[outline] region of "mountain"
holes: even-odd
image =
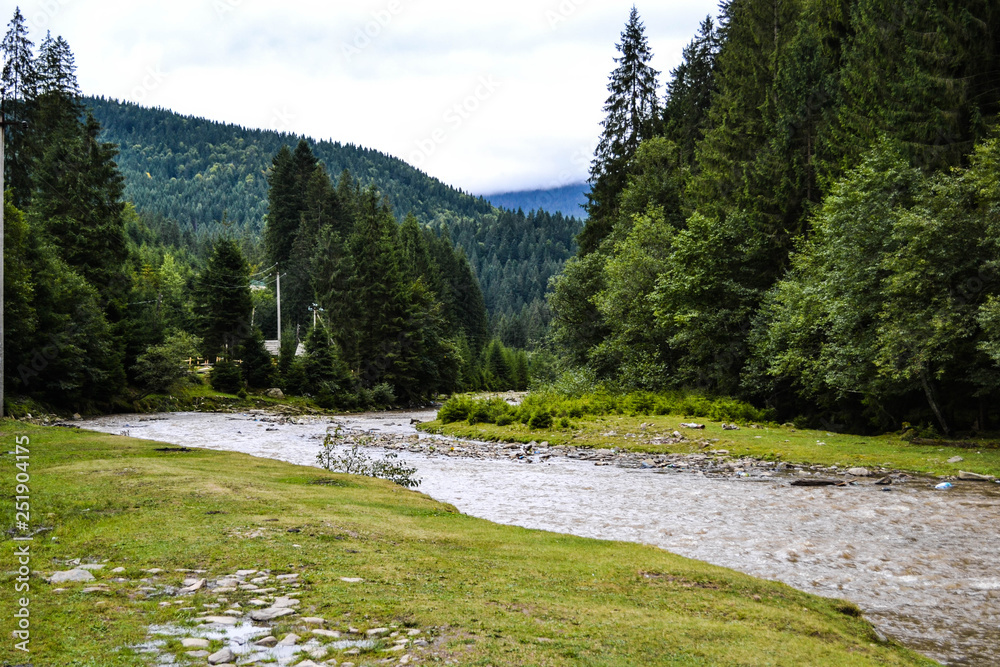
[[[586,194],[590,188],[587,183],[578,183],[557,188],[510,192],[484,195],[484,198],[497,207],[523,211],[542,210],[551,213],[560,213],[567,217],[586,218],[586,213],[581,207],[588,202]]]
[[[126,197],[139,209],[195,226],[210,226],[225,221],[260,233],[267,210],[267,173],[274,155],[282,145],[295,145],[301,137],[292,134],[246,128],[104,98],[87,97],[82,101],[103,127],[102,140],[119,145],[118,165],[126,179]],[[396,158],[372,149],[337,142],[308,140],[314,153],[336,178],[345,168],[364,185],[374,184],[389,198],[399,219],[412,211],[421,222],[428,223],[444,215],[474,216],[493,212],[492,204],[447,185]]]
[[[251,129],[92,96],[82,101],[103,127],[101,138],[119,146],[118,165],[125,178],[125,196],[140,212],[178,222],[178,229],[206,240],[228,225],[248,232],[259,239],[268,210],[268,175],[274,156],[284,144],[293,148],[303,137],[272,131]],[[436,180],[397,158],[360,146],[307,139],[314,154],[336,179],[345,168],[364,185],[374,184],[390,201],[398,220],[412,211],[421,224],[447,234],[465,252],[483,288],[486,304],[496,323],[502,316],[518,322],[512,327],[537,340],[548,323],[545,294],[549,280],[576,251],[575,237],[583,226],[579,219],[548,211],[544,193],[584,188],[576,185],[535,195],[534,204],[524,199],[509,211],[499,210],[483,197],[475,197]],[[519,333],[506,339],[515,342],[522,338]]]

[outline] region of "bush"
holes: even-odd
[[[211,370],[210,375],[210,384],[214,390],[224,393],[235,394],[243,388],[243,382],[241,372],[239,366],[230,360],[226,359],[220,359]]]
[[[359,446],[368,446],[374,441],[369,437],[359,438],[357,442],[348,443],[339,426],[334,433],[327,433],[316,460],[320,466],[329,471],[368,476],[385,479],[407,488],[416,488],[422,481],[414,476],[416,469],[396,462],[398,455],[394,453],[385,454],[381,460],[373,460],[364,452],[359,450]],[[337,456],[335,447],[350,444],[352,448]]]
[[[473,401],[466,396],[453,396],[439,409],[437,418],[446,424],[466,420],[473,405]]]
[[[192,375],[187,359],[191,357],[197,357],[197,350],[201,343],[200,339],[182,332],[167,337],[163,344],[151,346],[144,352],[139,355],[133,368],[136,381],[146,394],[153,393],[166,393],[176,382]]]
[[[551,413],[546,410],[533,413],[528,422],[528,426],[533,430],[547,429],[552,427],[553,419]]]
[[[372,387],[372,397],[373,403],[378,407],[387,408],[395,405],[395,394],[392,386],[387,383],[381,383]]]

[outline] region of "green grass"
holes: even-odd
[[[188,453],[156,452],[164,444],[7,421],[0,424],[0,451],[13,450],[15,436],[30,436],[32,524],[55,528],[32,542],[32,567],[37,570],[67,569],[52,559],[108,559],[108,566],[96,576],[110,585],[107,593],[83,594],[76,583],[60,594],[40,578],[31,579],[32,652],[29,657],[13,650],[11,614],[15,606],[13,544],[8,537],[0,558],[0,662],[33,662],[37,665],[121,667],[146,663],[127,647],[144,640],[149,624],[180,621],[185,614],[136,595],[141,569],[159,567],[166,583],[180,583],[176,568],[205,569],[214,577],[245,567],[302,574],[301,612],[363,629],[392,623],[429,629],[448,640],[437,656],[470,665],[926,665],[935,664],[891,643],[881,644],[853,606],[640,545],[593,540],[494,524],[457,513],[452,507],[381,480],[345,476],[241,454],[198,450]],[[0,455],[3,528],[13,527],[14,459]],[[128,583],[109,583],[115,566],[127,567]],[[362,577],[363,584],[344,584],[339,577]],[[376,665],[378,653],[357,662]],[[249,593],[229,596],[245,604]]]
[[[517,422],[510,425],[427,422],[418,427],[424,430],[465,438],[516,442],[547,441],[551,444],[601,448],[619,448],[650,453],[697,452],[704,450],[702,439],[711,440],[711,449],[728,449],[733,456],[749,456],[766,460],[853,467],[877,466],[929,475],[955,475],[961,470],[1000,477],[1000,451],[995,440],[936,441],[929,444],[916,444],[905,440],[898,435],[858,436],[764,424],[754,429],[744,424],[739,431],[722,430],[722,422],[711,422],[682,415],[648,416],[610,415],[570,420],[570,426],[537,430]],[[642,440],[668,436],[675,430],[683,432],[690,442],[664,446],[642,444]],[[693,421],[705,424],[705,431],[680,428],[680,423]],[[964,458],[962,462],[952,464],[947,461],[957,456]]]

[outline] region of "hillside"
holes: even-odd
[[[581,218],[587,216],[582,206],[588,202],[586,194],[590,188],[587,183],[577,183],[556,188],[509,192],[485,195],[483,197],[496,207],[516,210],[520,209],[525,211],[540,210],[552,213],[560,213],[565,216]]]
[[[125,196],[140,209],[198,227],[225,220],[260,232],[267,209],[267,171],[276,152],[284,144],[296,145],[300,137],[291,134],[245,128],[103,98],[87,97],[83,101],[103,127],[102,140],[118,144],[120,152],[117,162],[126,180]],[[374,184],[390,199],[398,218],[411,211],[425,224],[446,212],[468,217],[493,211],[489,202],[471,196],[428,176],[404,162],[379,151],[337,142],[308,140],[315,154],[335,177],[347,168],[363,185]]]
[[[547,328],[549,318],[544,299],[550,277],[560,272],[565,261],[576,252],[575,237],[583,226],[579,219],[548,211],[574,207],[546,203],[568,201],[575,186],[554,191],[538,191],[509,207],[534,213],[500,211],[483,198],[474,197],[430,177],[402,161],[379,152],[354,145],[306,139],[314,153],[335,180],[345,168],[364,185],[374,184],[389,199],[398,220],[411,211],[424,226],[447,229],[452,241],[465,252],[481,284],[488,310],[497,325],[506,317],[510,343],[539,339]],[[84,103],[103,126],[102,140],[119,145],[118,165],[125,178],[125,196],[139,211],[177,221],[181,230],[190,230],[202,237],[214,235],[224,223],[260,236],[267,211],[268,174],[274,156],[283,145],[295,146],[301,137],[285,133],[251,129],[100,98],[84,98]],[[542,193],[564,191],[563,196],[546,198]]]

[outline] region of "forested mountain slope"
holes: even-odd
[[[139,209],[198,226],[227,221],[260,231],[267,212],[267,171],[281,146],[297,144],[299,136],[267,130],[257,130],[101,98],[87,97],[82,100],[102,126],[101,140],[119,145],[118,165],[126,181],[125,196]],[[392,201],[397,219],[411,212],[425,224],[447,211],[464,217],[492,212],[492,205],[430,177],[404,162],[375,150],[337,142],[309,140],[314,154],[336,176],[346,169],[365,186],[373,184]]]

